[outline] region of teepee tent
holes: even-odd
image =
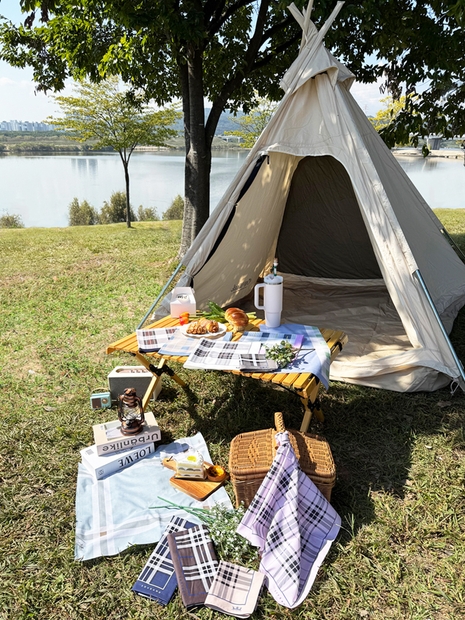
[[[283,321],[344,330],[350,341],[331,366],[331,379],[400,391],[434,390],[449,384],[465,388],[465,373],[448,337],[456,315],[465,302],[465,266],[448,241],[442,226],[349,93],[354,76],[323,47],[323,38],[343,3],[339,3],[320,32],[310,20],[311,2],[302,15],[293,4],[290,9],[304,31],[300,53],[281,82],[285,93],[273,116],[215,210],[179,265],[186,267],[178,285],[193,286],[199,309],[212,300],[223,306],[239,305],[246,310],[255,284],[269,270],[275,256],[284,279]],[[155,315],[169,313],[168,294]]]

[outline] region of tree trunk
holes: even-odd
[[[130,195],[129,170],[128,172],[129,162],[125,160],[123,161],[125,177],[126,197],[126,217],[127,227],[131,229],[131,224],[130,201]]]
[[[185,198],[181,245],[179,252],[180,258],[184,255],[199,232],[209,217],[210,205],[211,139],[206,135],[204,111],[202,51],[191,49],[188,55],[188,63],[181,68],[181,75],[183,91],[183,104],[186,153],[185,168]]]

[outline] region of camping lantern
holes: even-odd
[[[135,388],[126,388],[123,393],[118,396],[118,418],[121,423],[121,433],[125,435],[133,435],[140,432],[145,421],[145,417],[142,407],[142,402],[141,397],[137,396]]]

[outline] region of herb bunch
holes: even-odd
[[[271,347],[266,347],[266,358],[276,361],[279,367],[282,368],[286,366],[292,362],[295,358],[297,354],[297,350],[293,348],[290,342],[283,340],[278,344],[274,345]]]
[[[243,505],[236,509],[231,510],[222,504],[216,504],[210,509],[196,508],[177,505],[165,499],[160,497],[160,499],[174,507],[181,509],[195,516],[208,526],[209,532],[214,544],[219,559],[235,563],[239,563],[250,568],[255,568],[259,558],[257,548],[253,547],[244,537],[237,533],[237,528],[245,513],[245,509]],[[152,508],[162,508],[159,506]]]

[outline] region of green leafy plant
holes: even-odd
[[[137,217],[138,221],[158,221],[159,218],[156,207],[147,207],[145,208],[141,205],[139,205],[137,213]]]
[[[100,213],[99,218],[101,224],[106,224],[123,222],[127,222],[127,216],[126,193],[121,191],[112,192],[109,202],[105,201]],[[133,212],[132,207],[130,207],[130,221],[137,221],[137,218]]]
[[[86,226],[98,224],[99,218],[98,214],[95,208],[93,207],[84,199],[80,204],[78,199],[74,197],[68,208],[68,212],[69,226]]]
[[[170,206],[163,214],[163,220],[182,220],[184,212],[184,201],[182,197],[178,194],[173,200]]]
[[[20,216],[16,214],[6,214],[0,216],[0,228],[24,228],[24,224]]]
[[[277,362],[279,367],[284,367],[293,361],[296,356],[297,352],[288,341],[283,340],[279,343],[271,347],[266,347],[266,357]]]

